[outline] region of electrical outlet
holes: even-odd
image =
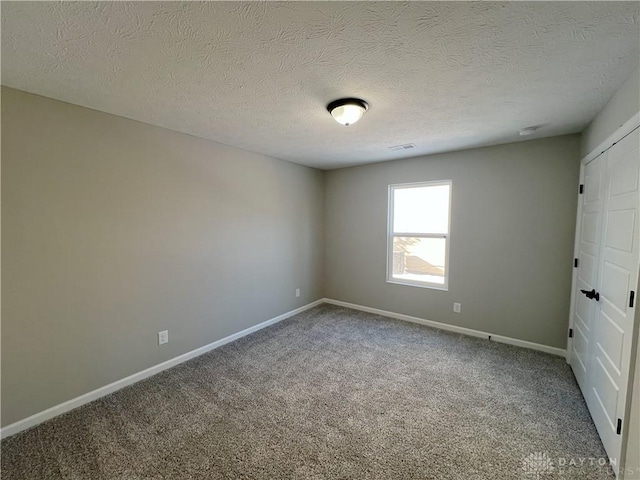
[[[168,343],[169,338],[168,337],[168,330],[166,330],[158,333],[158,345],[160,345]]]
[[[460,313],[461,311],[461,303],[455,302],[453,304],[453,311],[456,313]]]
[[[297,288],[295,291],[295,295],[296,297],[300,297],[300,288]]]

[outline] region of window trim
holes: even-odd
[[[428,181],[406,183],[392,184],[388,185],[387,237],[386,283],[445,291],[449,291],[450,251],[451,226],[452,186],[452,179]],[[395,189],[418,188],[423,187],[442,186],[449,185],[448,226],[448,233],[444,234],[416,233],[403,232],[402,234],[394,234],[393,229],[394,203],[394,194]],[[445,238],[445,269],[444,284],[433,283],[424,281],[410,280],[400,280],[392,277],[393,267],[393,237],[441,238]]]

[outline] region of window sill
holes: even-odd
[[[407,281],[395,280],[386,280],[386,283],[407,286],[422,288],[437,290],[444,291],[448,291],[448,285],[427,284]]]

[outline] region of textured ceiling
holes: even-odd
[[[2,84],[318,168],[330,168],[520,140],[516,130],[533,125],[543,125],[532,138],[581,131],[638,65],[640,6],[638,2],[226,2],[2,2]],[[349,95],[369,101],[370,109],[359,123],[347,128],[337,124],[324,109],[328,102]],[[416,149],[393,153],[388,146],[415,143]]]

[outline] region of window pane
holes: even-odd
[[[421,187],[397,188],[393,190],[394,196],[393,229],[394,233],[448,233],[450,185],[438,185]]]
[[[446,238],[439,238],[393,237],[392,279],[430,282],[444,285],[445,276]]]

